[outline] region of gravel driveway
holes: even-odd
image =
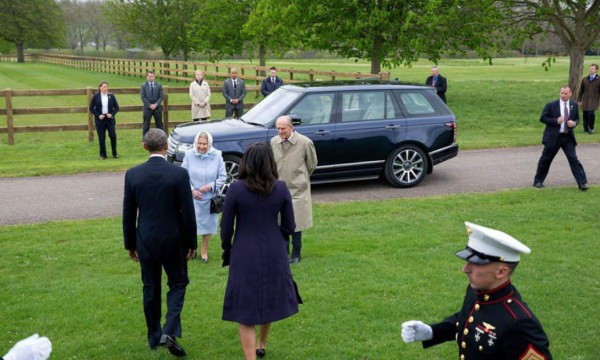
[[[542,149],[541,145],[533,147],[460,151],[458,157],[435,167],[433,173],[416,187],[407,189],[397,189],[379,180],[318,185],[313,186],[313,202],[330,202],[417,197],[475,192],[488,193],[503,189],[531,188],[537,164]],[[19,178],[0,178],[0,225],[36,223],[53,220],[84,219],[118,216],[121,214],[124,172],[117,173],[98,173],[63,176],[54,176]],[[586,171],[589,185],[600,185],[600,144],[582,144],[577,147],[578,156]],[[545,185],[549,187],[570,186],[574,191],[578,191],[576,183],[570,172],[566,158],[560,151],[553,163]],[[588,191],[599,191],[596,187]]]

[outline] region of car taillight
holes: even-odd
[[[450,123],[445,123],[445,126],[452,127],[453,131],[453,143],[456,143],[457,135],[457,124],[454,122]]]

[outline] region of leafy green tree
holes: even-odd
[[[0,38],[15,45],[17,52],[17,62],[25,62],[24,51],[25,46],[48,47],[58,45],[62,42],[63,28],[62,21],[63,17],[61,9],[54,0],[29,0],[25,1],[5,0],[0,0]]]
[[[301,45],[301,38],[302,32],[298,25],[297,19],[301,16],[298,6],[293,0],[255,0],[251,11],[246,22],[243,26],[242,31],[242,35],[247,40],[245,44],[247,51],[253,53],[258,52],[259,66],[265,66],[267,57],[269,53],[277,56],[283,55],[287,50],[296,48]]]
[[[244,38],[241,33],[243,27],[247,20],[252,7],[252,3],[256,0],[199,0],[198,9],[190,26],[190,38],[195,52],[204,54],[208,56],[210,61],[218,61],[225,56],[232,56],[237,54],[241,54],[244,48]]]
[[[107,15],[115,26],[122,31],[126,32],[138,43],[148,47],[158,46],[162,49],[165,60],[180,53],[186,61],[193,50],[193,45],[190,35],[190,29],[193,23],[195,16],[199,9],[199,0],[113,0],[107,3]]]
[[[302,15],[298,20],[307,31],[307,42],[309,46],[331,51],[349,58],[365,59],[371,61],[371,73],[379,73],[382,66],[397,66],[401,64],[409,64],[417,60],[420,56],[425,55],[436,63],[444,52],[456,52],[463,53],[468,49],[473,49],[485,58],[491,58],[497,46],[500,19],[498,10],[493,0],[356,0],[296,0],[297,7],[302,9]]]
[[[583,68],[585,51],[591,48],[600,37],[600,0],[571,0],[567,1],[553,0],[505,0],[497,2],[499,8],[505,11],[507,22],[522,25],[523,35],[530,36],[541,33],[551,33],[557,36],[566,49],[570,59],[569,77],[568,84],[576,95],[583,72]],[[549,58],[543,65],[549,67],[553,58]]]

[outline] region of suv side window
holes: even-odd
[[[334,93],[318,93],[314,94],[308,94],[305,96],[289,111],[289,115],[294,115],[300,117],[302,125],[306,125],[325,124],[330,122],[331,115],[334,101]]]
[[[384,91],[364,91],[362,92],[346,92],[342,93],[342,122],[350,122],[370,120],[379,120],[392,118],[396,118],[396,113],[392,99],[389,93]]]
[[[420,117],[427,116],[444,115],[448,114],[448,110],[444,106],[440,105],[441,101],[437,96],[437,95],[430,91],[418,91],[404,90],[400,91],[396,90],[394,92],[404,109],[408,118]]]

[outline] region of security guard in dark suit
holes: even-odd
[[[420,321],[408,321],[402,324],[402,337],[405,342],[423,341],[423,347],[427,348],[448,341],[454,340],[458,343],[460,359],[517,360],[552,359],[549,349],[549,341],[540,323],[533,313],[523,301],[517,290],[512,284],[510,278],[520,259],[520,253],[530,253],[530,249],[506,233],[467,222],[465,222],[469,236],[468,246],[456,255],[467,262],[462,269],[470,281],[461,311],[449,316],[441,322],[430,326]]]

